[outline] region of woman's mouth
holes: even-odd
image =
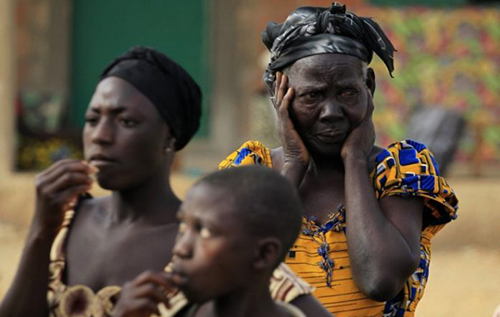
[[[107,156],[99,154],[95,154],[97,155],[92,155],[89,160],[89,163],[94,166],[100,169],[101,168],[109,166],[117,163],[117,160]]]
[[[316,134],[316,138],[325,143],[338,143],[342,141],[344,141],[345,136],[345,132],[339,131],[323,131],[323,132]]]

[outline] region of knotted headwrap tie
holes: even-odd
[[[179,65],[164,54],[152,48],[138,46],[132,48],[114,60],[103,72],[100,77],[101,80],[112,76],[121,78],[131,84],[150,100],[157,109],[162,117],[170,128],[173,135],[176,139],[175,146],[176,151],[182,149],[189,141],[198,129],[201,115],[201,91],[199,87],[189,74]]]
[[[262,40],[271,53],[271,59],[264,75],[264,81],[270,93],[274,94],[273,87],[275,80],[275,73],[285,67],[302,58],[318,54],[333,53],[345,54],[354,56],[370,64],[374,52],[380,57],[385,64],[391,76],[394,69],[393,58],[395,49],[390,41],[376,22],[369,18],[359,17],[350,12],[346,12],[346,6],[336,2],[330,8],[318,7],[300,7],[290,14],[284,23],[280,24],[269,22],[262,35]]]

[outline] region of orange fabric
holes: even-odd
[[[428,222],[421,235],[421,254],[419,267],[407,281],[401,293],[394,299],[388,302],[377,302],[367,298],[358,288],[353,280],[347,248],[345,232],[345,208],[341,205],[331,212],[329,219],[325,224],[319,225],[304,216],[303,220],[302,231],[285,261],[295,273],[316,289],[313,294],[327,309],[338,317],[370,316],[399,317],[413,317],[418,303],[422,297],[428,278],[431,250],[431,239],[446,223],[455,218],[458,201],[453,191],[439,174],[438,167],[429,151],[421,144],[408,140],[392,144],[378,156],[376,168],[371,175],[376,197],[379,199],[393,195],[425,197],[424,219]],[[273,168],[270,152],[262,143],[255,141],[248,141],[220,163],[220,169],[238,166],[258,164]]]

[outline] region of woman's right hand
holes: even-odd
[[[294,96],[294,89],[288,86],[288,76],[278,71],[276,75],[274,106],[277,114],[277,127],[278,133],[284,152],[284,162],[282,170],[282,174],[286,175],[298,188],[309,165],[310,159],[310,155],[303,141],[295,128],[290,116],[290,109]]]
[[[71,159],[66,159],[56,163],[43,172],[36,176],[36,206],[33,224],[37,227],[38,231],[45,235],[54,236],[57,232],[62,223],[66,211],[72,207],[79,195],[84,193],[90,189],[93,181],[90,176],[98,170],[96,168],[83,161]]]

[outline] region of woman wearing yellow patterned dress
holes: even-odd
[[[368,67],[374,52],[381,58],[392,74],[394,48],[379,26],[372,19],[359,17],[345,10],[345,6],[335,3],[330,8],[302,7],[292,12],[283,24],[269,23],[263,34],[263,40],[272,55],[264,77],[277,113],[278,121],[277,125],[282,147],[269,149],[259,142],[247,142],[220,164],[220,168],[250,164],[261,164],[278,170],[297,186],[304,206],[303,226],[301,234],[289,253],[286,262],[297,274],[317,289],[314,294],[328,310],[338,316],[414,316],[416,306],[422,297],[429,273],[431,250],[430,240],[444,225],[456,217],[457,200],[453,191],[439,173],[438,166],[429,150],[422,144],[409,140],[395,143],[384,149],[374,145],[375,135],[372,114],[374,110],[375,72]]]

